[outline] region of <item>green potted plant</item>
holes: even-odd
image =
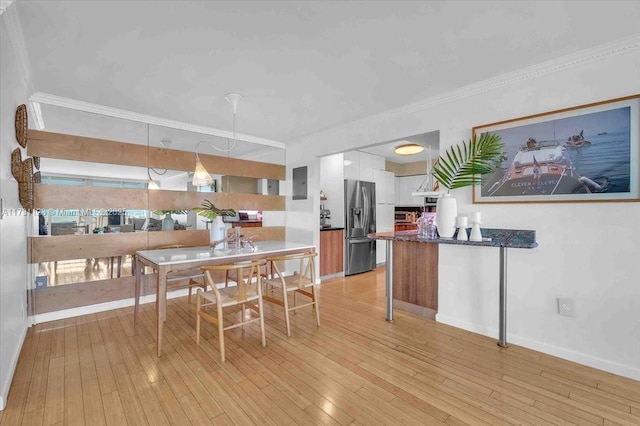
[[[449,148],[438,158],[431,171],[440,186],[448,190],[438,200],[436,210],[436,220],[438,227],[438,232],[441,238],[452,238],[455,232],[455,222],[457,214],[457,202],[450,194],[450,190],[468,186],[480,184],[480,175],[493,172],[500,163],[503,156],[504,145],[501,141],[501,137],[491,133],[482,133],[478,138],[474,138],[468,142],[463,141],[462,145],[454,145]]]
[[[226,235],[226,226],[222,220],[222,216],[227,216],[232,217],[236,215],[236,211],[232,209],[219,209],[211,202],[205,199],[201,206],[193,208],[199,215],[206,218],[211,222],[210,229],[210,245],[215,248],[219,243],[224,242]]]
[[[161,216],[163,215],[165,216],[162,222],[162,230],[165,231],[174,230],[174,221],[170,214],[186,214],[188,210],[153,210],[153,214]]]
[[[201,206],[193,208],[199,215],[205,217],[211,221],[215,220],[219,216],[227,216],[232,217],[236,215],[236,211],[232,209],[220,209],[216,207],[213,203],[206,199]]]

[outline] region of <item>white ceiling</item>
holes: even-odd
[[[17,7],[35,91],[217,129],[231,130],[231,110],[224,97],[229,91],[244,94],[237,111],[237,132],[292,144],[299,137],[386,111],[480,81],[638,33],[640,1],[330,1],[49,1],[19,0],[10,7]]]

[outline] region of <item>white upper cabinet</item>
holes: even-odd
[[[372,154],[362,152],[358,152],[360,161],[360,180],[370,182],[374,182],[373,169],[373,163]]]
[[[419,206],[423,205],[424,197],[413,197],[411,194],[417,190],[425,180],[426,175],[415,175],[417,176],[395,177],[395,204],[399,206]]]
[[[374,170],[382,162],[384,165],[384,158],[379,159],[375,156],[371,154],[358,151],[351,151],[343,153],[345,162],[344,169],[344,179],[351,179],[372,182],[376,182],[374,174]],[[345,164],[349,162],[350,160],[350,164]]]
[[[344,152],[344,179],[360,180],[360,163],[359,152],[355,151]]]
[[[375,169],[373,171],[374,177],[374,181],[376,184],[376,202],[379,204],[394,204],[395,200],[394,198],[395,190],[395,177],[393,173],[388,171]]]
[[[385,170],[386,168],[386,162],[384,157],[382,156],[376,155],[372,155],[372,166],[373,170]]]

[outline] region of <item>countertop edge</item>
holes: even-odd
[[[492,247],[519,248],[526,248],[530,249],[538,246],[536,239],[536,230],[530,230],[500,229],[484,228],[480,228],[484,238],[490,238],[490,241],[469,241],[457,240],[455,236],[450,239],[436,238],[438,239],[428,239],[418,236],[417,231],[404,231],[368,234],[369,238],[380,240],[385,240],[442,244]]]

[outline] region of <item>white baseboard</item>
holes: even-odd
[[[507,333],[507,342],[511,343],[584,365],[635,380],[640,380],[640,369],[635,367],[617,363],[604,359],[552,345],[542,342],[526,338],[513,334]],[[498,330],[479,326],[453,318],[447,317],[440,314],[436,314],[436,321],[445,324],[490,337],[498,339]]]
[[[40,314],[29,317],[29,325],[40,323],[75,317],[95,313],[122,308],[135,305],[135,298],[129,298],[120,300],[85,306]],[[167,293],[167,299],[171,299],[188,295],[188,288],[182,288],[171,291]],[[155,293],[150,295],[140,297],[140,304],[152,303],[155,302],[156,297]],[[321,284],[321,280],[316,278],[316,284]],[[224,283],[218,283],[217,286],[220,287],[224,286]],[[233,282],[228,286],[236,286]]]
[[[9,366],[9,374],[2,378],[2,382],[0,382],[0,411],[4,410],[6,406],[9,391],[12,381],[17,365],[23,344],[26,337],[27,329],[28,331],[27,323],[25,322],[20,341],[20,344],[16,346],[15,350],[11,358]]]

